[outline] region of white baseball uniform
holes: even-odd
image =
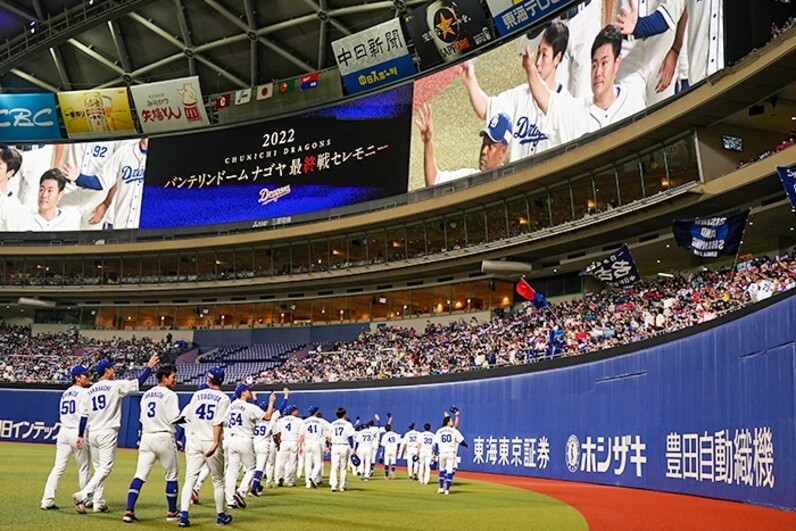
[[[395,466],[396,463],[399,445],[401,444],[401,438],[399,434],[389,431],[382,436],[381,445],[384,449],[384,463],[385,467],[390,466]]]
[[[305,484],[309,489],[312,486],[310,482],[319,483],[322,477],[323,471],[323,455],[325,442],[330,433],[330,423],[324,419],[314,416],[305,418],[301,426],[301,436],[303,440]]]
[[[102,221],[94,225],[89,225],[88,221],[95,207],[104,200],[107,195],[108,191],[115,181],[102,181],[100,177],[107,178],[107,173],[102,173],[102,168],[111,158],[121,143],[110,141],[108,142],[91,142],[69,144],[67,151],[67,161],[79,168],[80,174],[97,177],[102,188],[98,190],[82,187],[72,182],[68,182],[64,190],[64,195],[59,205],[63,207],[70,206],[80,207],[83,213],[81,220],[80,230],[98,230],[102,228]]]
[[[511,117],[512,129],[512,137],[509,147],[510,163],[541,152],[554,146],[539,128],[538,124],[542,114],[535,102],[527,82],[488,99],[487,114],[487,122],[498,113],[503,113]],[[561,83],[557,91],[565,95],[569,94]]]
[[[622,43],[621,62],[616,77],[616,82],[634,92],[643,96],[647,106],[662,101],[674,94],[674,81],[662,93],[657,93],[655,89],[659,78],[659,70],[674,41],[677,21],[674,27],[669,28],[666,32],[640,40],[623,39]],[[653,14],[660,4],[662,0],[636,0],[639,17],[647,16]],[[629,10],[630,0],[622,0],[620,6]]]
[[[280,441],[279,448],[276,459],[276,477],[288,486],[295,486],[296,477],[298,444],[300,435],[302,420],[300,417],[291,415],[282,415],[276,423],[275,432],[280,435]]]
[[[686,26],[689,70],[689,83],[693,85],[724,67],[724,49],[723,0],[663,0],[657,10],[661,13],[670,29],[675,29],[683,10],[688,9],[688,21]]]
[[[413,429],[404,434],[399,452],[399,456],[404,455],[407,463],[407,472],[411,480],[419,470],[419,462],[415,462],[414,457],[419,455],[420,441],[420,432]]]
[[[358,471],[362,471],[363,479],[367,480],[371,474],[373,454],[373,442],[374,434],[371,430],[371,428],[366,428],[359,431],[355,437],[357,444],[357,455],[361,458],[361,463]]]
[[[144,187],[144,177],[147,157],[147,153],[141,149],[140,141],[135,141],[119,148],[105,165],[97,176],[103,182],[115,183],[116,193],[113,202],[113,212],[106,214],[114,229],[129,229],[138,228],[140,220],[141,204]]]
[[[180,417],[179,401],[175,392],[164,386],[156,386],[144,393],[141,402],[140,420],[142,427],[142,433],[137,467],[134,477],[146,481],[156,460],[158,460],[163,468],[166,481],[178,481],[178,461],[175,437],[175,423]]]
[[[567,24],[569,31],[569,36],[567,48],[557,70],[557,80],[576,98],[591,98],[591,48],[595,39],[601,28],[600,8],[602,4],[596,0],[586,0],[571,10],[570,17],[562,21]]]
[[[453,473],[456,468],[456,457],[459,444],[464,441],[464,436],[455,428],[446,426],[441,428],[435,433],[433,443],[437,445],[439,456],[439,470],[448,474]]]
[[[428,484],[430,479],[430,467],[433,456],[434,435],[435,434],[429,431],[425,431],[420,434],[419,467],[419,481],[423,484]]]
[[[645,108],[643,99],[637,94],[628,90],[624,87],[615,86],[616,98],[612,105],[607,109],[602,109],[594,104],[592,99],[579,99],[556,93],[550,93],[547,112],[541,120],[540,127],[554,145],[564,144],[631,116]]]
[[[371,463],[374,467],[375,465],[380,445],[380,441],[381,435],[385,432],[385,428],[380,426],[373,426],[368,429],[372,432],[373,437],[371,441],[372,447],[371,459]]]
[[[278,409],[274,409],[270,420],[267,421],[261,418],[255,425],[253,430],[254,436],[253,440],[255,456],[255,464],[254,471],[259,472],[265,476],[265,486],[269,487],[273,484],[276,456],[276,446],[273,440],[274,428],[281,414]],[[255,474],[253,473],[244,475],[240,486],[240,490],[245,492],[249,491],[251,481]]]
[[[260,407],[253,403],[238,398],[231,403],[229,416],[224,431],[224,446],[226,462],[225,489],[227,505],[235,505],[234,495],[240,470],[242,469],[244,474],[244,481],[241,485],[242,490],[248,485],[254,472],[255,460],[253,439],[255,426],[259,420],[263,420],[265,413]]]
[[[70,231],[79,230],[82,211],[76,207],[65,207],[57,209],[57,214],[52,220],[47,220],[40,216],[37,208],[31,208],[20,203],[17,196],[11,192],[0,196],[0,230],[12,232]]]
[[[345,418],[335,420],[330,424],[331,456],[330,486],[332,491],[339,489],[344,492],[346,485],[346,479],[348,462],[351,449],[349,441],[356,433],[351,423]]]
[[[88,446],[78,450],[76,443],[80,418],[80,413],[84,408],[83,403],[86,399],[88,389],[77,385],[73,385],[62,394],[59,402],[60,420],[60,427],[56,441],[56,454],[54,466],[48,477],[41,502],[41,507],[45,508],[54,504],[55,496],[59,481],[67,466],[71,455],[75,456],[78,469],[78,479],[81,490],[89,482],[90,473],[89,464],[90,454]]]
[[[215,426],[222,425],[228,420],[230,409],[230,398],[220,390],[211,388],[195,392],[190,402],[182,411],[181,416],[185,418],[187,424],[186,431],[186,474],[181,499],[181,511],[187,512],[190,507],[191,494],[200,471],[206,463],[210,469],[214,492],[214,498],[217,514],[225,511],[224,479],[224,464],[223,441],[210,457],[206,457],[205,453],[210,449],[213,443]]]
[[[104,498],[104,481],[110,473],[114,465],[117,445],[118,433],[121,422],[121,404],[122,398],[139,390],[139,382],[137,378],[131,380],[99,380],[88,389],[81,414],[88,417],[87,424],[90,430],[88,438],[94,473],[88,483],[74,496],[84,499],[92,495],[94,510],[98,511],[106,505]]]
[[[36,144],[24,147],[20,152],[23,158],[23,162],[17,174],[17,179],[12,179],[9,184],[13,187],[15,181],[17,188],[16,192],[21,204],[35,211],[38,207],[38,193],[42,174],[48,170],[56,166],[57,161],[54,160],[55,152],[55,146],[51,144]]]

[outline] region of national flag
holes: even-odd
[[[302,75],[300,79],[300,90],[305,91],[317,87],[319,79],[319,73],[317,72],[306,74],[307,75]]]
[[[215,101],[215,107],[217,110],[222,108],[229,107],[231,103],[232,98],[230,93],[227,93],[216,96]]]
[[[536,309],[540,309],[549,306],[549,304],[545,297],[540,293],[535,291],[525,279],[520,279],[516,286],[516,292],[522,297],[531,302]]]
[[[294,79],[290,79],[279,82],[279,93],[284,94],[289,93],[295,91],[296,87],[296,81],[295,77]]]
[[[257,91],[256,100],[262,100],[267,99],[272,97],[274,92],[274,83],[273,82],[264,84],[257,87]]]
[[[783,167],[777,167],[781,180],[792,206],[792,209],[796,211],[796,165],[787,168]]]
[[[236,91],[234,101],[235,105],[240,105],[248,103],[251,101],[251,97],[252,89],[248,88]]]

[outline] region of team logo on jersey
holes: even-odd
[[[573,434],[567,440],[565,448],[565,457],[568,470],[573,473],[579,469],[580,444],[577,436]]]
[[[541,141],[549,139],[545,134],[541,132],[536,123],[532,123],[526,115],[518,119],[516,131],[514,133],[514,137],[519,140],[520,145],[532,144],[531,145],[534,150]]]
[[[131,166],[123,166],[122,171],[122,179],[124,183],[128,184],[133,182],[144,181],[145,168],[135,168]]]

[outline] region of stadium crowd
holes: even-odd
[[[145,337],[140,339],[133,338],[129,340],[116,338],[105,340],[88,339],[82,338],[73,330],[61,333],[32,335],[30,327],[15,326],[0,322],[0,381],[9,382],[40,383],[68,383],[71,379],[69,369],[79,363],[91,369],[97,361],[104,358],[116,360],[117,370],[120,374],[130,371],[137,371],[143,368],[153,353],[161,354],[164,345]]]
[[[721,315],[796,287],[796,254],[780,257],[742,257],[735,269],[726,267],[718,271],[708,269],[671,278],[657,278],[622,290],[608,289],[539,309],[528,303],[509,309],[495,312],[489,322],[480,322],[475,318],[445,324],[429,323],[422,335],[411,328],[385,326],[361,335],[356,341],[321,346],[307,354],[290,357],[282,366],[252,374],[249,383],[328,382],[364,379],[381,379],[433,375],[531,363],[562,356],[572,356],[640,341],[662,333],[668,333],[711,320]],[[142,368],[153,353],[161,354],[168,345],[146,338],[125,340],[116,338],[103,341],[80,338],[76,332],[32,336],[30,328],[0,323],[0,382],[68,382],[68,368],[78,363],[91,367],[101,358],[115,359],[120,376]]]
[[[283,366],[253,375],[252,382],[267,384],[289,382],[329,382],[362,379],[381,379],[444,374],[493,367],[531,363],[554,357],[576,355],[640,341],[662,333],[668,333],[711,320],[720,315],[796,287],[796,255],[772,258],[749,258],[739,263],[734,272],[730,267],[717,271],[705,270],[693,274],[639,283],[629,289],[588,293],[582,298],[539,309],[527,303],[517,308],[496,313],[488,323],[461,320],[447,325],[429,323],[422,335],[411,329],[387,326],[360,336],[357,341],[337,345],[330,351],[319,350],[306,357],[291,357]]]

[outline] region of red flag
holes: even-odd
[[[231,105],[231,94],[229,93],[216,96],[215,102],[215,106],[216,110],[227,107]]]
[[[311,89],[317,87],[319,78],[319,73],[315,72],[310,74],[302,75],[300,79],[300,89],[303,91]]]
[[[516,286],[516,292],[521,296],[527,300],[534,300],[536,293],[529,283],[524,279],[520,279]]]

